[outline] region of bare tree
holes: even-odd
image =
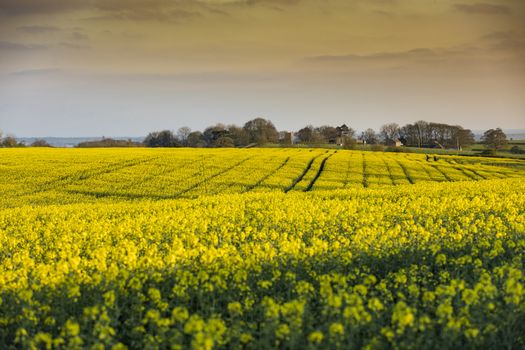
[[[387,123],[389,124],[384,124],[380,129],[380,134],[384,142],[390,142],[400,137],[400,126],[396,123]]]
[[[378,139],[376,134],[374,130],[370,128],[369,128],[362,132],[362,133],[360,138],[368,144],[374,144],[378,143]]]
[[[415,125],[417,133],[416,133],[418,141],[418,147],[422,147],[424,140],[428,130],[428,122],[421,120],[417,121],[416,121],[414,125]]]
[[[452,142],[455,138],[456,148],[459,150],[461,150],[463,146],[467,146],[472,144],[475,143],[475,139],[474,135],[470,129],[462,129],[464,128],[457,126],[454,134],[452,138]]]
[[[319,135],[319,140],[320,138],[321,143],[336,143],[336,142],[338,135],[338,131],[335,127],[327,125],[323,125],[315,129]]]
[[[181,127],[180,127],[177,132],[177,136],[179,140],[183,146],[188,146],[188,136],[190,135],[191,131],[191,130],[189,127],[185,126]]]

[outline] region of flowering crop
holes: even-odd
[[[115,202],[148,199],[152,200],[194,198],[205,195],[276,191],[283,192],[330,190],[355,187],[372,187],[411,184],[423,182],[466,181],[516,177],[522,177],[525,172],[525,162],[517,160],[489,160],[485,158],[474,158],[450,156],[440,156],[439,160],[426,161],[425,154],[402,154],[314,149],[121,149],[2,149],[1,153],[0,170],[0,185],[4,194],[0,201],[0,207],[97,202]]]
[[[506,163],[482,158],[443,157],[438,162],[427,162],[423,156],[327,150],[256,150],[68,150],[12,150],[0,153],[0,184],[3,195],[0,204],[0,348],[68,349],[287,348],[372,349],[395,348],[525,348],[525,184],[521,162]]]

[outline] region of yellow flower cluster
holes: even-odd
[[[427,348],[524,348],[525,342],[525,183],[520,165],[484,159],[443,158],[434,165],[422,156],[327,150],[281,149],[275,150],[106,150],[98,151],[78,150],[2,150],[0,184],[3,195],[0,206],[0,348],[59,349],[204,349],[319,348],[340,349]],[[448,182],[461,176],[479,181]]]

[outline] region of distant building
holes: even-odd
[[[340,146],[342,146],[349,143],[352,135],[351,132],[350,128],[345,124],[342,125],[337,127],[336,128],[337,132],[337,136],[334,140],[330,140],[330,143],[334,143]]]
[[[394,140],[387,140],[385,144],[388,146],[393,147],[399,147],[403,146],[403,144],[400,139],[396,139]]]
[[[338,137],[347,137],[351,136],[350,133],[350,128],[345,124],[342,125],[337,127],[336,128],[336,129],[338,133]]]

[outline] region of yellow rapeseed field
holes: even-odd
[[[0,154],[0,349],[259,349],[440,349],[525,348],[525,162],[517,160],[446,156],[428,159],[425,155],[314,149],[96,149],[1,149]]]

